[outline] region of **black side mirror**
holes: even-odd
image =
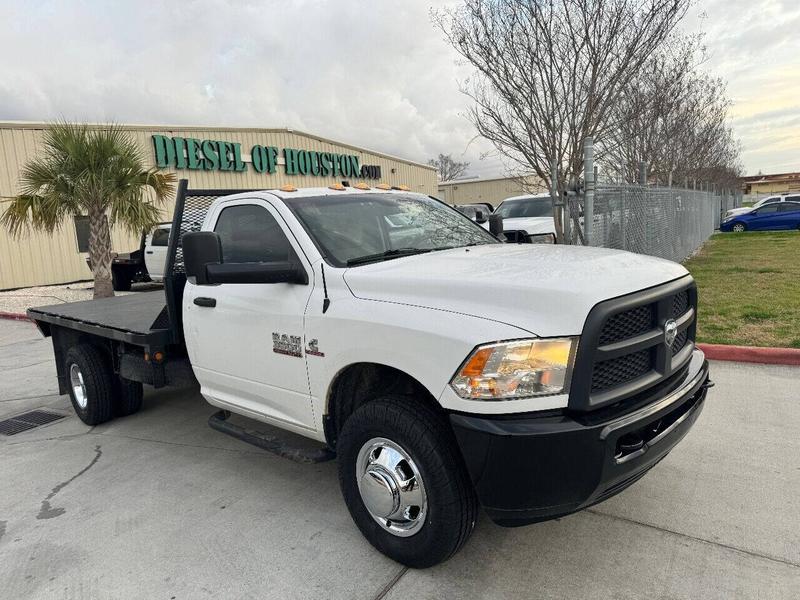
[[[481,210],[477,210],[475,214],[475,221],[476,223],[481,224],[486,223],[488,219],[486,217],[483,211]]]
[[[192,232],[183,235],[182,242],[184,266],[187,278],[191,280],[198,285],[208,285],[207,265],[219,265],[222,261],[222,250],[221,241],[218,235],[212,232]]]
[[[493,214],[488,217],[489,225],[489,230],[493,235],[498,236],[503,233],[503,217],[498,214]]]

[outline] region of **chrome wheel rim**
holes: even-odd
[[[375,521],[385,530],[399,537],[408,537],[418,532],[425,522],[427,511],[427,501],[425,487],[419,469],[408,453],[396,443],[386,438],[373,438],[366,442],[359,452],[356,462],[356,476],[361,497],[366,509]]]
[[[73,363],[70,367],[70,382],[74,397],[78,405],[81,409],[85,409],[88,403],[86,389],[81,371],[77,364]]]
[[[743,232],[745,227],[739,224],[737,224],[733,226],[733,231],[738,232]]]

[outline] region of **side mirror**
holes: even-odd
[[[207,265],[219,265],[222,261],[222,250],[221,241],[218,235],[212,232],[194,232],[184,234],[182,238],[183,258],[186,277],[198,285],[208,285]]]
[[[477,210],[475,214],[475,221],[476,223],[481,224],[486,223],[488,219],[486,217],[483,211],[481,210]]]
[[[221,240],[218,235],[212,232],[192,232],[184,235],[182,240],[184,263],[187,278],[197,285],[208,285],[228,283],[244,284],[249,283],[289,283],[308,284],[308,275],[299,263],[284,261],[252,263],[224,263]]]
[[[493,214],[488,217],[489,225],[489,230],[493,235],[498,236],[503,233],[503,217],[498,214]]]

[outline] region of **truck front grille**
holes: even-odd
[[[607,321],[601,332],[599,343],[601,345],[608,345],[646,332],[654,327],[654,319],[655,313],[652,305],[645,305],[611,316]]]
[[[685,366],[690,359],[695,336],[696,290],[693,280],[689,276],[675,282],[598,304],[588,316],[579,348],[571,387],[569,407],[578,410],[592,410],[618,402],[641,393],[665,380]],[[678,332],[671,346],[665,343],[665,323],[672,318],[678,323]]]
[[[625,355],[619,358],[600,362],[594,364],[592,374],[592,393],[614,387],[633,380],[646,374],[651,370],[652,361],[650,349],[640,351]]]

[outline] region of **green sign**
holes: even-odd
[[[379,165],[361,165],[358,155],[352,155],[312,151],[290,148],[279,149],[273,146],[254,145],[250,151],[252,169],[259,173],[274,174],[281,166],[287,175],[309,175],[313,176],[381,179],[381,170]],[[241,144],[217,140],[200,140],[193,138],[171,137],[160,135],[153,135],[152,140],[155,152],[156,164],[159,168],[168,168],[196,170],[213,170],[242,172],[247,170],[248,165],[242,158]]]

